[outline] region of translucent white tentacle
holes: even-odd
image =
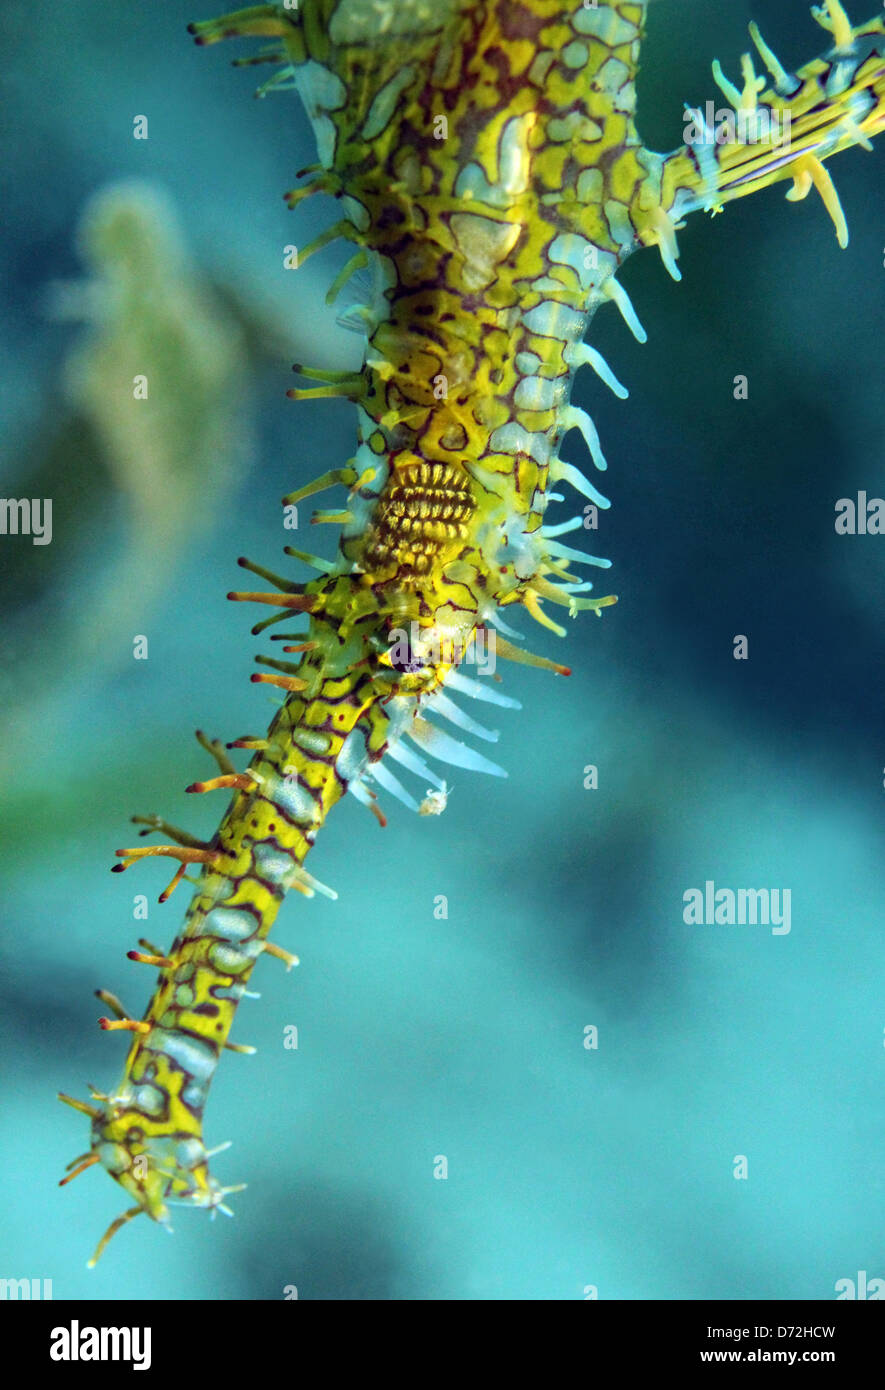
[[[446,679],[446,686],[481,702],[485,702],[506,708],[517,709],[522,709],[520,702],[513,698],[501,694],[492,683],[480,681],[465,675],[458,671],[451,671]]]
[[[452,765],[498,777],[508,777],[507,771],[489,760],[467,745],[453,738],[419,717],[412,722],[408,732],[412,740],[431,756],[440,761],[451,763]]]
[[[388,747],[387,756],[419,777],[429,782],[441,791],[445,789],[445,781],[438,776],[419,755],[401,741]]]
[[[370,774],[377,784],[411,810],[417,812],[419,808],[419,803],[406,789],[395,775],[381,762],[373,763],[370,769]]]
[[[488,729],[463,711],[446,695],[441,690],[434,693],[428,702],[426,707],[429,711],[445,718],[458,727],[488,742],[496,742],[499,737],[499,731]]]

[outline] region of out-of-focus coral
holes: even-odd
[[[188,254],[173,204],[162,190],[145,182],[128,181],[104,186],[86,205],[76,232],[77,247],[88,273],[84,280],[51,285],[46,299],[50,318],[80,325],[58,382],[48,373],[40,428],[20,446],[5,474],[4,490],[9,496],[53,499],[52,544],[33,546],[24,536],[5,540],[0,585],[7,654],[0,703],[7,755],[32,726],[35,699],[56,699],[72,680],[95,678],[125,656],[119,594],[138,593],[143,614],[173,577],[175,563],[189,539],[208,526],[251,461],[247,422],[249,385],[263,359],[290,351],[279,325],[241,298],[238,286],[215,279]]]
[[[79,246],[92,278],[59,297],[68,310],[79,308],[90,327],[66,363],[65,386],[73,406],[88,418],[96,434],[112,484],[127,498],[137,557],[147,550],[174,549],[183,533],[201,521],[228,484],[243,437],[241,420],[247,363],[242,330],[187,257],[172,204],[154,188],[128,182],[102,190],[88,205],[79,228]]]

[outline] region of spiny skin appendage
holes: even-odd
[[[751,36],[765,67],[775,80],[772,86],[756,75],[751,55],[744,55],[744,89],[741,93],[724,79],[717,63],[713,75],[735,108],[734,129],[724,141],[706,128],[700,111],[687,110],[695,126],[687,146],[666,158],[661,193],[667,213],[679,217],[700,208],[716,212],[729,202],[783,180],[793,180],[787,196],[792,202],[804,199],[813,188],[818,191],[833,222],[841,247],[848,244],[848,230],[839,199],[823,161],[857,144],[869,149],[871,138],[885,130],[885,20],[880,16],[853,29],[841,5],[832,0],[814,15],[833,36],[833,45],[824,55],[789,75],[752,25]]]
[[[203,1207],[219,1204],[222,1191],[209,1176],[202,1140],[202,1113],[210,1080],[231,1028],[234,1014],[286,890],[294,880],[326,812],[347,786],[338,767],[345,744],[365,703],[366,675],[354,672],[339,680],[326,680],[315,698],[292,697],[280,710],[268,735],[268,749],[252,759],[252,786],[237,793],[210,846],[214,856],[193,899],[181,934],[172,945],[148,1014],[149,1033],[134,1038],[122,1087],[93,1120],[93,1140],[102,1162],[155,1220],[168,1221],[168,1196]],[[327,751],[317,751],[321,738]]]
[[[853,31],[836,0],[822,13],[835,47],[793,78],[754,34],[776,87],[765,93],[746,59],[743,92],[716,78],[740,105],[790,103],[799,116],[797,137],[786,151],[737,143],[705,157],[695,147],[664,157],[644,149],[634,129],[635,80],[646,5],[634,0],[590,7],[576,0],[400,0],[388,10],[368,0],[303,0],[297,10],[265,4],[192,27],[198,44],[249,36],[268,38],[279,74],[264,88],[297,86],[316,129],[319,158],[306,188],[286,195],[291,206],[313,191],[340,198],[345,217],[307,249],[312,253],[337,235],[355,243],[354,255],[331,289],[337,295],[349,273],[369,279],[370,289],[343,319],[366,335],[364,367],[356,374],[295,365],[300,375],[322,385],[292,391],[298,399],[344,395],[357,405],[356,457],[291,494],[290,503],[339,484],[349,489],[345,507],[313,517],[343,525],[336,564],[290,550],[320,574],[303,585],[241,560],[278,592],[238,591],[228,596],[272,608],[253,631],[284,622],[295,663],[261,657],[277,674],[254,675],[286,696],[266,737],[244,737],[230,745],[254,752],[246,775],[203,739],[222,775],[188,789],[234,793],[218,831],[206,846],[154,817],[139,819],[178,842],[153,851],[181,861],[168,895],[189,862],[200,864],[200,880],[181,933],[166,954],[146,942],[131,958],[160,968],[157,989],[132,1043],[118,1094],[73,1104],[93,1117],[92,1152],[136,1201],[99,1244],[141,1211],[166,1224],[171,1203],[225,1210],[225,1190],[210,1176],[201,1123],[209,1084],[244,993],[256,960],[266,949],[289,966],[295,958],[266,940],[286,890],[325,891],[303,863],[331,806],[348,790],[386,823],[374,797],[376,785],[425,816],[443,809],[448,789],[422,755],[501,776],[503,770],[425,717],[429,712],[488,742],[496,737],[457,707],[443,690],[494,700],[490,687],[455,671],[470,643],[494,630],[497,655],[568,674],[568,669],[516,647],[500,610],[516,602],[561,635],[542,604],[600,612],[614,597],[592,598],[569,566],[607,564],[557,540],[582,520],[543,524],[553,485],[566,483],[599,508],[609,503],[561,451],[567,432],[580,432],[597,470],[606,463],[591,417],[569,404],[574,374],[588,364],[619,397],[627,391],[583,336],[597,307],[612,302],[638,341],[646,334],[615,272],[636,247],[655,244],[669,273],[679,279],[677,234],[682,216],[790,176],[797,196],[816,186],[834,206],[820,160],[882,129],[881,19]],[[421,805],[389,768],[391,761],[423,780]],[[139,856],[125,850],[121,869]],[[288,629],[307,618],[307,633]]]

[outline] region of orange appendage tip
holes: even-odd
[[[106,1017],[100,1017],[97,1022],[103,1031],[128,1031],[146,1035],[150,1030],[151,1025],[147,1022],[128,1019],[111,1020]]]
[[[159,897],[161,903],[166,901],[183,877],[188,864],[199,863],[207,864],[213,862],[217,857],[217,850],[161,845],[155,846],[121,849],[114,852],[124,863],[112,866],[112,871],[121,872],[129,867],[139,859],[151,857],[167,857],[179,860],[180,866],[169,885]]]
[[[170,958],[166,956],[158,954],[150,954],[133,950],[127,951],[127,958],[138,963],[143,963],[160,968],[170,968],[174,966],[175,962]]]
[[[284,593],[274,593],[247,591],[231,591],[227,593],[227,598],[232,601],[251,602],[266,604],[284,609],[290,609],[300,611],[311,612],[316,602],[316,596]]]
[[[66,1185],[84,1171],[100,1161],[99,1156],[94,1153],[90,1153],[72,1161],[67,1167],[74,1170],[69,1172],[59,1181],[58,1186],[62,1186]]]
[[[162,904],[167,901],[184,876],[186,869],[186,864],[182,863],[167,886],[158,897],[158,902]]]
[[[248,773],[237,773],[233,774],[224,774],[212,779],[196,782],[185,788],[186,793],[202,793],[217,789],[229,789],[244,790],[253,789],[256,785],[254,780]]]
[[[252,683],[260,683],[272,685],[292,693],[298,693],[307,688],[307,682],[296,677],[278,676],[260,673],[253,673],[250,679]]]
[[[121,858],[134,860],[149,857],[167,857],[176,858],[185,863],[205,862],[214,857],[214,851],[198,848],[161,845],[146,847],[126,848],[115,851],[116,855]]]
[[[140,1204],[129,1209],[111,1223],[98,1245],[92,1257],[87,1263],[87,1268],[94,1268],[108,1243],[121,1227],[126,1224],[145,1209]]]
[[[70,1106],[79,1112],[85,1114],[91,1118],[96,1118],[102,1113],[97,1108],[70,1096],[65,1093],[57,1092],[57,1098],[64,1103]]]
[[[300,962],[298,957],[282,948],[275,943],[264,941],[264,951],[268,954],[284,962],[286,966],[287,972],[294,966],[297,966]]]

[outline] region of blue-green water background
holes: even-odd
[[[281,564],[280,495],[352,453],[354,418],[347,404],[294,405],[283,398],[291,355],[259,368],[248,408],[253,442],[229,496],[169,568],[153,607],[125,587],[118,596],[119,629],[99,671],[74,671],[60,688],[37,605],[6,654],[44,664],[38,717],[5,749],[2,822],[4,887],[3,1274],[52,1278],[55,1297],[281,1298],[286,1284],[313,1298],[580,1298],[594,1284],[601,1298],[832,1298],[837,1278],[885,1274],[883,857],[885,538],[835,536],[833,502],[860,489],[884,495],[881,351],[884,296],[881,148],[833,162],[853,241],[842,254],[818,199],[786,205],[782,185],[681,233],[683,285],[671,283],[654,252],[633,258],[622,275],[651,339],[640,348],[612,309],[599,313],[589,335],[632,391],[624,404],[585,372],[574,397],[594,415],[611,465],[605,488],[613,503],[593,547],[612,558],[619,607],[571,626],[567,644],[523,621],[533,647],[572,663],[571,681],[508,665],[505,688],[524,708],[496,719],[507,783],[455,771],[446,815],[420,820],[393,804],[386,833],[351,799],[329,819],[310,866],[341,898],[287,901],[275,937],[303,958],[293,974],[262,961],[234,1032],[260,1052],[223,1061],[207,1111],[207,1143],[235,1140],[215,1169],[224,1181],[248,1180],[231,1222],[180,1212],[173,1240],[146,1221],[133,1223],[90,1274],[84,1260],[126,1198],[98,1171],[59,1191],[62,1166],[87,1145],[86,1123],[54,1101],[54,1091],[113,1085],[124,1045],[96,1029],[95,985],[116,989],[140,1012],[153,978],[124,957],[138,934],[170,942],[188,889],[160,908],[161,867],[107,873],[132,811],[157,811],[206,833],[221,807],[185,797],[183,786],[209,769],[192,728],[230,737],[263,727],[271,708],[249,681],[252,615],[225,603],[239,553]],[[282,269],[282,250],[333,216],[322,199],[290,214],[279,197],[313,156],[312,133],[294,94],[251,102],[253,74],[228,67],[228,50],[196,50],[183,32],[194,2],[36,4],[5,0],[5,325],[6,496],[25,490],[13,466],[42,422],[77,328],[49,321],[39,308],[48,282],[82,275],[71,232],[88,197],[111,179],[148,178],[172,196],[195,264],[276,308],[319,365],[354,363],[360,348],[321,301],[341,256],[326,251],[294,276]],[[802,3],[655,4],[640,85],[640,129],[656,149],[680,142],[683,100],[718,99],[707,64],[717,54],[734,77],[752,16],[788,66],[826,47]],[[682,893],[704,884],[790,888],[793,932],[683,925]],[[55,579],[69,604],[121,537],[84,520],[84,546]],[[133,633],[150,635],[150,660],[132,661]],[[132,921],[136,892],[150,896],[149,922]],[[732,660],[734,634],[749,635],[750,661]],[[150,139],[132,140],[136,113],[149,115]],[[733,400],[735,374],[749,375],[749,401]],[[583,789],[586,764],[599,766],[599,790]],[[599,1027],[598,1051],[582,1047],[585,1025]],[[749,1180],[732,1177],[736,1154],[748,1156]],[[288,1023],[300,1029],[297,1052],[281,1044]],[[433,917],[434,895],[448,896],[448,920]],[[433,1179],[434,1156],[448,1157],[448,1180]],[[4,691],[15,690],[16,661],[5,661]]]

